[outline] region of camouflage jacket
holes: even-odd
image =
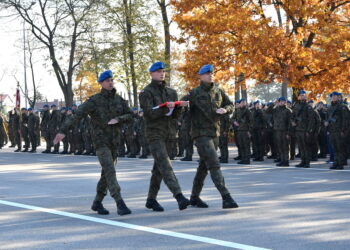
[[[40,127],[42,131],[48,130],[48,126],[50,119],[50,112],[51,111],[47,110],[43,112],[43,114],[41,122]]]
[[[237,108],[234,113],[232,118],[233,122],[237,122],[239,125],[240,126],[235,126],[235,130],[240,131],[251,131],[252,129],[253,123],[253,119],[251,111],[246,107],[242,107],[244,108]]]
[[[60,127],[60,132],[65,134],[80,122],[80,120],[90,114],[93,131],[93,142],[96,149],[106,146],[109,147],[116,147],[119,143],[119,139],[120,129],[123,123],[133,118],[132,117],[132,110],[128,106],[126,101],[122,97],[117,94],[115,88],[111,91],[102,88],[101,92],[92,96],[81,105],[78,108],[72,118],[66,120],[64,124]],[[114,118],[118,119],[119,123],[112,125],[108,125],[108,122]]]
[[[292,114],[292,110],[285,106],[279,106],[275,108],[273,112],[273,129],[277,131],[284,131],[289,132],[291,128],[291,122]]]
[[[253,108],[252,110],[253,124],[253,129],[263,129],[267,127],[267,124],[265,119],[264,112],[260,109]]]
[[[315,125],[314,112],[312,107],[305,102],[307,101],[297,101],[293,108],[293,116],[292,120],[296,123],[296,131],[301,131],[311,133],[314,131]]]
[[[28,119],[28,130],[32,132],[36,131],[35,130],[36,124],[36,119],[34,113],[30,113],[32,114],[29,114]]]
[[[152,80],[152,82],[145,87],[141,92],[139,96],[140,105],[144,112],[145,124],[146,132],[146,136],[148,140],[159,139],[167,139],[173,136],[176,132],[176,126],[174,126],[174,119],[177,119],[181,113],[182,109],[181,107],[175,107],[171,115],[167,116],[165,115],[169,112],[169,108],[165,107],[154,109],[153,108],[165,102],[173,102],[178,100],[178,96],[175,90],[167,87],[165,82],[160,83]]]
[[[349,111],[346,105],[342,104],[339,102],[332,102],[328,109],[327,114],[327,120],[329,124],[329,132],[334,133],[341,133],[339,132],[347,133],[349,130],[349,124],[350,126],[349,117]]]
[[[200,85],[190,91],[189,101],[190,101],[191,126],[191,134],[192,138],[196,138],[202,136],[216,137],[220,136],[220,119],[222,115],[216,113],[216,109],[222,108],[226,109],[228,114],[232,113],[234,107],[228,96],[217,85],[212,82],[209,86],[201,81]]]

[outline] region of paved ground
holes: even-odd
[[[115,205],[110,197],[106,197],[104,204],[112,213],[107,216],[100,216],[91,211],[90,208],[99,174],[99,167],[96,157],[51,155],[44,154],[14,153],[13,149],[5,148],[0,151],[0,249],[171,249],[222,249],[230,247],[241,249],[265,248],[270,249],[350,249],[350,171],[348,166],[345,171],[330,171],[324,161],[313,164],[311,169],[285,168],[277,168],[270,161],[248,166],[238,166],[233,162],[223,165],[223,170],[227,184],[240,208],[232,210],[221,210],[221,197],[208,177],[201,197],[210,204],[208,209],[190,208],[183,211],[177,210],[177,203],[163,184],[158,200],[167,210],[161,214],[147,210],[144,206],[153,159],[144,160],[121,158],[118,163],[117,174],[125,201],[132,210],[132,215],[121,217],[117,215]],[[197,164],[196,159],[192,162],[173,161],[174,169],[186,196],[190,195],[191,185]]]

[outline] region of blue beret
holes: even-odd
[[[255,105],[261,102],[259,101],[261,100],[255,100],[257,101],[253,102],[253,105]]]
[[[330,97],[335,96],[341,96],[341,93],[335,91],[331,93],[330,96]]]
[[[286,98],[282,96],[283,97],[278,98],[279,103],[280,102],[282,101],[286,102],[288,100]]]
[[[272,102],[268,102],[267,105],[268,106],[270,106],[274,104]]]
[[[28,108],[28,111],[32,111],[33,109],[32,108]]]
[[[76,104],[72,104],[72,107],[77,107],[77,105]]]
[[[51,108],[56,107],[57,107],[54,103],[53,105],[52,103]]]
[[[315,101],[311,100],[307,103],[309,104],[314,103],[314,102]]]
[[[289,104],[291,104],[293,103],[289,100],[287,100],[288,105]]]
[[[203,66],[202,66],[198,73],[199,74],[201,75],[209,72],[213,73],[214,72],[214,68],[211,64],[207,64]]]
[[[98,80],[99,83],[104,81],[105,80],[109,78],[113,78],[113,74],[111,70],[107,70],[107,71],[102,72],[99,77]]]
[[[299,90],[298,92],[298,96],[302,94],[306,94],[306,91],[302,90]]]
[[[138,108],[136,107],[134,107],[133,110],[134,111],[138,110]]]
[[[60,111],[61,110],[67,110],[66,107],[61,107]]]
[[[43,105],[43,108],[48,108],[49,106],[50,105],[47,104]]]
[[[72,111],[72,108],[68,108],[68,111]]]
[[[247,100],[244,98],[243,97],[240,101],[240,102],[245,101]]]
[[[164,63],[159,61],[160,62],[157,62],[153,63],[151,67],[149,68],[149,72],[154,72],[160,69],[164,69],[165,68],[165,64]]]
[[[25,110],[26,112],[27,108],[24,108],[24,107],[20,109],[23,111]]]

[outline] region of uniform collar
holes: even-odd
[[[151,84],[152,86],[160,88],[164,88],[166,86],[166,82],[164,81],[157,81],[152,79]]]
[[[201,81],[200,84],[200,85],[205,91],[209,91],[213,88],[214,84],[212,81],[210,84],[205,83]]]
[[[105,96],[114,96],[116,92],[116,90],[114,87],[111,91],[105,90],[107,89],[102,88],[100,93]]]

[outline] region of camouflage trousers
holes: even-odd
[[[217,152],[218,142],[218,138],[208,137],[199,137],[195,139],[195,144],[197,147],[198,153],[200,157],[199,165],[193,182],[192,195],[190,195],[195,197],[199,196],[202,190],[204,183],[204,181],[208,173],[208,169],[210,172],[211,178],[214,184],[222,196],[229,194],[229,192],[226,188],[224,178],[221,171],[218,157]]]
[[[166,142],[163,138],[149,141],[149,145],[152,156],[153,154],[154,162],[150,183],[148,195],[148,199],[156,199],[158,192],[160,188],[161,181],[164,180],[164,182],[172,193],[174,197],[178,194],[182,192],[180,186],[176,177],[174,173],[170,159],[167,150],[166,146]]]
[[[220,135],[219,140],[219,144],[220,154],[221,160],[226,160],[227,162],[229,154],[228,147],[228,135]]]
[[[309,136],[307,136],[305,131],[297,131],[296,134],[297,141],[300,154],[301,158],[301,163],[309,166],[311,158],[311,154],[310,141]]]
[[[346,165],[347,163],[347,154],[346,141],[346,137],[343,137],[340,132],[331,132],[330,134],[331,142],[334,152],[334,161],[335,165],[342,166]]]
[[[287,139],[287,132],[282,130],[276,130],[274,131],[276,142],[275,140],[278,151],[278,154],[281,161],[284,162],[289,161],[289,139]]]
[[[102,201],[106,195],[108,190],[110,193],[111,197],[113,197],[116,202],[121,199],[122,199],[121,194],[121,189],[119,185],[116,177],[116,173],[115,166],[117,162],[117,147],[110,147],[104,146],[96,149],[96,154],[100,163],[101,167],[101,175],[99,180],[97,184],[96,190],[97,194],[96,193],[95,201]]]

